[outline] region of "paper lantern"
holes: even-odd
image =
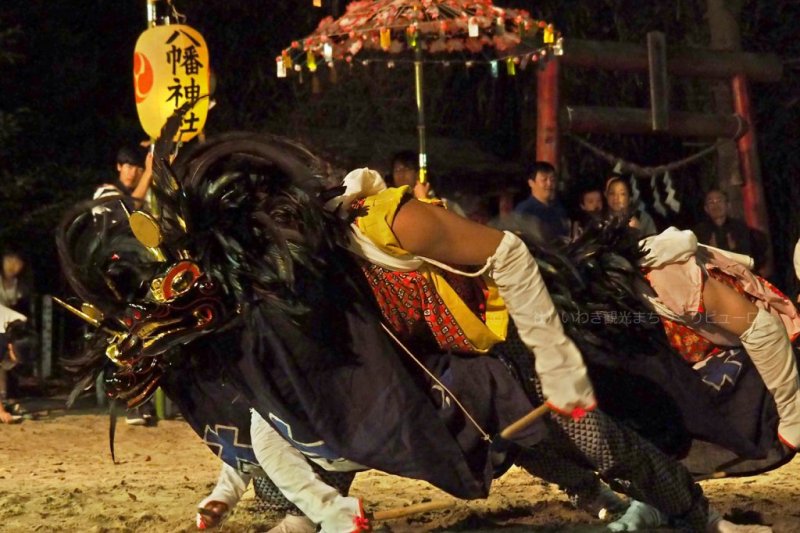
[[[135,97],[139,118],[145,132],[152,138],[157,138],[164,123],[178,108],[188,102],[197,102],[186,115],[175,140],[189,141],[204,129],[209,107],[210,66],[208,48],[202,35],[194,29],[185,25],[175,24],[152,27],[141,34],[135,46],[133,76]]]

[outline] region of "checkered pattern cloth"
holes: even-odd
[[[362,268],[385,320],[402,341],[413,339],[427,330],[432,334],[437,344],[443,351],[466,352],[476,352],[475,348],[463,330],[456,321],[451,312],[432,284],[420,272],[395,272],[370,263],[363,263]],[[476,316],[485,321],[486,288],[482,280],[443,272],[445,279],[448,283]]]
[[[293,503],[289,501],[268,477],[263,475],[253,477],[254,490],[256,495],[256,508],[261,512],[268,512],[276,514],[288,514],[299,515],[303,514]],[[333,472],[324,470],[312,463],[313,468],[323,481],[337,489],[342,495],[347,496],[355,475],[355,472]]]

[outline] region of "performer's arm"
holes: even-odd
[[[134,190],[132,191],[131,196],[134,200],[136,208],[141,208],[148,190],[151,184],[153,173],[152,167],[153,163],[153,156],[152,152],[148,152],[145,161],[145,169]]]
[[[458,216],[445,210],[412,200],[405,203],[396,214],[392,228],[402,248],[417,255],[454,265],[490,265],[489,273],[497,285],[523,342],[535,355],[535,366],[541,380],[544,394],[551,407],[563,413],[571,413],[575,408],[590,409],[595,406],[594,394],[580,353],[575,345],[566,335],[535,262],[524,243],[512,233],[505,233]]]
[[[246,490],[252,476],[248,474],[241,472],[227,464],[223,462],[217,483],[211,493],[201,501],[198,507],[203,508],[210,502],[215,501],[224,502],[230,510],[236,505]]]
[[[196,520],[198,529],[204,529],[216,527],[227,513],[236,506],[251,480],[251,476],[238,470],[223,462],[217,483],[211,493],[198,504],[198,512]]]
[[[671,229],[642,243],[649,252],[642,264],[652,269],[647,278],[665,309],[649,299],[659,314],[669,311],[689,325],[719,330],[738,337],[775,401],[779,417],[778,437],[794,450],[800,447],[800,379],[793,348],[785,326],[779,317],[769,312],[767,307],[758,308],[752,301],[724,283],[704,274],[694,255],[697,245],[693,233]]]

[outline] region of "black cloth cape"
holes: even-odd
[[[667,357],[638,356],[610,364],[598,357],[586,357],[601,409],[633,428],[664,451],[682,460],[695,476],[705,476],[724,471],[728,475],[752,475],[779,467],[792,459],[795,454],[777,439],[777,409],[760,376],[742,349],[737,352],[741,368],[732,386],[719,391],[702,380],[702,376],[677,356]]]
[[[490,445],[454,405],[433,388],[428,378],[401,352],[380,326],[377,311],[352,278],[342,277],[335,283],[316,283],[302,288],[308,293],[309,311],[300,321],[272,309],[267,300],[243,311],[242,326],[209,336],[189,345],[190,352],[213,351],[222,365],[220,372],[252,406],[296,447],[307,454],[332,459],[343,458],[390,473],[425,480],[460,498],[486,498],[494,473]],[[502,362],[489,356],[461,356],[439,353],[422,355],[433,372],[442,379],[490,436],[529,412],[533,407],[524,391]],[[521,443],[533,444],[545,436],[544,423],[536,423],[516,439]]]
[[[186,352],[177,365],[170,368],[160,383],[160,387],[179,410],[182,416],[213,453],[230,466],[244,473],[256,473],[260,471],[252,446],[250,432],[250,416],[249,405],[246,399],[233,384],[227,383],[218,371],[218,366],[210,360],[208,356],[227,356],[210,350],[197,350],[193,353]]]

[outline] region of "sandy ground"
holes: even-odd
[[[194,508],[213,486],[218,470],[218,461],[182,420],[163,420],[154,428],[119,426],[116,439],[117,465],[112,462],[108,448],[108,417],[96,411],[73,414],[53,412],[43,418],[0,427],[0,532],[56,531],[77,532],[175,532],[194,531]],[[571,509],[557,489],[514,469],[497,481],[488,500],[456,503],[452,509],[384,522],[384,530],[393,532],[440,531],[548,531],[591,532],[604,530],[600,522]],[[800,532],[800,458],[779,470],[756,478],[709,481],[702,483],[714,506],[738,521],[770,523],[778,533]],[[432,500],[453,499],[429,485],[376,472],[358,474],[352,493],[364,499],[369,510],[382,510]],[[251,490],[222,528],[222,532],[266,532],[278,518],[256,512]]]

